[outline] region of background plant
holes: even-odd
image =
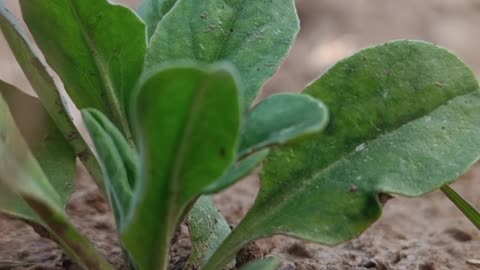
[[[1,204],[5,211],[45,226],[72,257],[87,269],[110,269],[109,265],[71,225],[62,209],[71,190],[59,183],[70,183],[74,174],[58,174],[58,164],[72,166],[75,154],[81,158],[111,203],[127,259],[137,269],[166,269],[169,242],[179,223],[188,218],[193,242],[193,251],[188,268],[221,269],[232,262],[237,251],[250,240],[280,233],[328,244],[334,244],[357,236],[381,214],[377,194],[385,192],[414,196],[429,192],[453,180],[478,158],[471,145],[478,145],[477,81],[467,67],[448,51],[423,42],[399,41],[367,49],[339,63],[305,90],[305,94],[281,94],[272,96],[250,110],[250,105],[265,81],[271,76],[286,53],[299,28],[293,1],[145,1],[139,12],[147,26],[129,9],[102,1],[20,1],[26,23],[49,64],[60,77],[70,97],[80,110],[96,147],[97,159],[70,119],[60,91],[46,70],[44,63],[10,14],[3,7],[0,25],[25,73],[55,125],[46,125],[48,134],[64,134],[39,137],[44,149],[60,149],[47,144],[52,140],[67,147],[65,153],[52,155],[57,164],[52,165],[35,146],[30,149],[40,163],[36,161],[18,134],[5,104],[2,108],[2,162],[0,168],[3,191],[11,198]],[[261,194],[245,219],[232,233],[208,196],[230,185],[247,174],[267,156],[270,146],[289,144],[269,154],[264,170]],[[310,137],[326,127],[327,113],[319,98],[329,106],[332,118],[324,133]],[[1,93],[15,92],[9,84],[3,84]],[[257,264],[265,267],[278,265],[267,261]],[[385,161],[384,167],[377,167],[378,160]]]

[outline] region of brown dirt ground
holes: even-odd
[[[480,23],[480,3],[476,0],[406,0],[402,1],[384,0],[297,0],[298,9],[302,22],[302,30],[289,57],[277,74],[267,85],[262,97],[277,91],[297,91],[335,62],[363,47],[393,39],[407,38],[427,40],[451,49],[467,62],[478,73],[480,69],[480,56],[477,56],[478,30]],[[403,270],[480,269],[465,262],[470,259],[480,259],[480,234],[470,222],[438,191],[421,198],[396,198],[385,205],[383,217],[358,239],[331,248],[281,236],[261,240],[241,255],[278,255],[284,260],[284,269],[319,269],[323,270],[346,269],[388,269]],[[55,243],[40,237],[23,222],[0,216],[0,269],[77,269],[65,256]],[[121,251],[119,247],[110,210],[83,168],[79,166],[77,181],[77,190],[72,197],[67,210],[80,230],[87,235],[118,269],[122,269]],[[236,225],[252,203],[258,188],[258,178],[253,175],[216,197],[216,203],[232,225]],[[5,43],[0,37],[0,78],[17,85],[29,91],[29,87],[8,51]],[[453,186],[477,207],[480,207],[480,166],[476,165]],[[184,229],[172,251],[172,268],[178,270],[188,255],[189,242]],[[22,262],[16,267],[4,266],[5,261]],[[135,6],[138,1],[124,0],[128,4]]]

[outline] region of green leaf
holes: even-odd
[[[37,99],[22,92],[15,87],[0,80],[0,93],[9,104],[16,123],[22,134],[27,140],[28,145],[33,151],[36,158],[39,162],[41,168],[60,197],[61,206],[65,206],[67,202],[74,190],[73,183],[76,171],[75,156],[69,145],[53,123]],[[22,201],[18,196],[11,194],[7,194],[9,191],[3,191],[5,198],[0,198],[0,205],[6,213],[35,221],[36,217],[32,212]]]
[[[280,145],[320,132],[326,125],[328,121],[328,112],[325,106],[318,100],[306,95],[292,94],[277,94],[271,96],[256,106],[247,114],[244,126],[242,130],[242,134],[238,153],[240,157],[271,145]]]
[[[146,70],[168,60],[190,59],[200,62],[212,63],[223,60],[233,63],[238,70],[242,81],[242,101],[244,108],[248,108],[267,79],[271,77],[287,53],[299,29],[299,24],[293,0],[260,1],[256,0],[214,0],[208,1],[186,0],[178,0],[171,11],[160,22],[151,39],[145,60]]]
[[[37,216],[32,219],[45,227],[57,239],[59,243],[70,256],[86,269],[102,270],[113,269],[103,257],[99,255],[91,243],[84,236],[80,234],[68,220],[68,218],[63,209],[64,203],[61,197],[49,181],[42,170],[41,166],[29,151],[27,145],[20,134],[16,127],[13,119],[10,114],[8,107],[3,98],[0,95],[0,189],[9,193],[20,197],[30,209],[34,211]],[[69,165],[63,163],[58,165],[57,169],[62,168]]]
[[[42,104],[60,131],[67,140],[77,156],[79,157],[95,180],[100,184],[102,177],[100,167],[86,143],[80,135],[75,126],[68,111],[68,108],[59,92],[55,82],[46,69],[46,65],[33,46],[29,41],[24,31],[19,27],[19,23],[5,7],[3,1],[0,0],[0,27],[18,62],[30,83],[36,92]]]
[[[268,154],[270,150],[268,148],[263,150],[255,153],[245,158],[234,163],[226,170],[222,176],[207,187],[203,191],[204,194],[209,194],[216,193],[232,185],[241,179],[249,175],[260,163]]]
[[[249,157],[247,155],[271,145],[280,145],[321,131],[326,126],[328,115],[327,110],[323,104],[310,96],[294,94],[278,94],[270,97],[255,107],[248,113],[243,127],[238,157],[247,156],[246,158],[242,159],[231,165],[224,175],[207,187],[203,192],[207,194],[218,192],[234,183],[247,175],[265,158],[269,151],[268,149],[255,153]],[[212,215],[218,212],[213,205],[210,214],[205,210],[203,215]],[[189,266],[198,268],[199,264],[193,263]],[[206,248],[211,248],[208,243],[200,246]],[[197,208],[193,208],[192,213],[198,212]],[[195,258],[204,258],[201,256],[197,256],[194,251]],[[201,243],[206,242],[202,239]]]
[[[137,174],[138,159],[136,154],[131,148],[121,133],[99,110],[92,109],[82,110],[83,119],[94,143],[102,165],[103,176],[105,175],[105,186],[109,200],[114,212],[119,229],[122,228],[129,210],[133,194],[134,181]]]
[[[140,153],[141,173],[135,191],[135,199],[130,222],[121,233],[122,239],[140,269],[165,269],[167,262],[168,245],[176,224],[191,202],[198,197],[203,189],[217,179],[232,162],[235,154],[240,124],[240,104],[236,82],[227,68],[217,67],[202,68],[201,66],[178,66],[158,70],[146,75],[141,81],[136,100],[133,120],[137,124],[136,131]]]
[[[187,263],[186,269],[201,269],[208,259],[220,245],[224,239],[228,236],[231,231],[229,225],[223,216],[215,206],[212,196],[200,196],[190,211],[187,219],[191,242],[192,242],[192,252]]]
[[[255,153],[256,151],[276,145],[282,145],[303,139],[319,132],[325,127],[328,120],[328,112],[325,106],[319,101],[307,95],[291,94],[276,94],[268,98],[248,112],[242,130],[239,148],[237,154],[238,161],[230,166],[223,176],[204,190],[205,194],[216,193],[233,184],[253,171],[258,165],[268,154],[268,149]]]
[[[447,185],[445,185],[441,187],[442,192],[457,206],[459,210],[461,210],[464,215],[480,230],[480,215],[479,211],[474,208],[471,204],[460,196],[457,192]]]
[[[148,37],[150,38],[153,34],[158,24],[161,20],[172,8],[177,1],[178,0],[144,0],[142,4],[139,8],[137,12],[146,24],[147,26]]]
[[[64,0],[20,0],[23,17],[36,41],[49,63],[61,78],[68,93],[79,109],[94,108],[103,112],[119,127],[129,140],[132,139],[126,117],[132,90],[141,73],[146,47],[146,27],[140,19],[133,11],[124,6],[111,4],[106,0],[84,0],[80,1]]]
[[[241,245],[251,240],[274,234],[284,234],[325,244],[334,245],[357,236],[381,216],[381,205],[377,196],[380,193],[392,193],[410,196],[418,196],[439,188],[443,185],[454,180],[469,168],[478,159],[479,153],[473,149],[480,149],[480,97],[478,84],[472,71],[455,56],[444,49],[427,43],[414,41],[396,41],[364,50],[338,63],[319,79],[308,87],[305,92],[323,101],[329,107],[332,118],[325,132],[306,142],[272,151],[265,163],[260,192],[255,203],[243,221],[218,250],[224,250],[212,256],[208,269],[218,269],[232,257]]]
[[[271,257],[263,260],[254,261],[246,265],[241,267],[240,270],[274,270],[279,269],[282,265],[281,261],[277,258],[275,257]]]

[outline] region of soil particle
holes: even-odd
[[[191,245],[189,239],[188,228],[186,224],[182,224],[175,234],[172,240],[175,239],[174,243],[170,249],[170,257],[169,262],[171,270],[181,270],[185,267],[188,260],[191,249]]]
[[[255,242],[250,243],[240,250],[236,257],[236,267],[238,268],[249,262],[259,259],[263,258],[263,252],[260,248]]]
[[[65,254],[62,254],[62,269],[75,270],[81,270],[81,267]]]
[[[374,258],[370,259],[367,259],[363,261],[360,265],[362,267],[369,269],[384,270],[388,270],[390,269],[382,260]]]
[[[471,235],[459,229],[455,228],[450,228],[445,231],[445,233],[446,233],[452,237],[454,239],[460,242],[467,242],[472,240],[473,239]]]
[[[394,198],[392,195],[385,193],[379,193],[378,196],[379,201],[383,207],[388,201],[389,201]]]
[[[434,263],[432,262],[425,262],[421,264],[420,264],[418,268],[418,270],[434,270],[436,269]]]
[[[466,260],[466,264],[476,267],[480,269],[480,260],[471,259],[467,259],[469,260]]]
[[[298,243],[295,243],[289,247],[286,251],[288,254],[301,258],[311,258],[312,256],[306,248],[302,245]]]

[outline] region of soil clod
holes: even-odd
[[[466,263],[469,265],[474,266],[478,268],[480,268],[480,260],[472,259],[468,259],[470,260],[466,260]]]
[[[384,263],[380,260],[376,259],[370,259],[366,261],[364,261],[361,265],[361,266],[368,269],[385,270],[389,270],[389,267]]]
[[[294,243],[294,244],[290,246],[287,250],[287,253],[293,256],[295,256],[301,258],[312,258],[312,256],[308,250],[305,247],[298,243]]]
[[[236,266],[239,267],[249,262],[259,259],[261,259],[263,256],[262,250],[259,247],[255,242],[251,242],[251,243],[242,248],[237,255],[236,260]]]
[[[421,263],[418,268],[420,270],[435,270],[435,266],[433,262],[423,262],[425,263]]]
[[[472,236],[469,234],[463,231],[456,228],[451,228],[449,229],[448,229],[444,232],[446,233],[452,237],[454,239],[460,242],[467,242],[472,240]]]

